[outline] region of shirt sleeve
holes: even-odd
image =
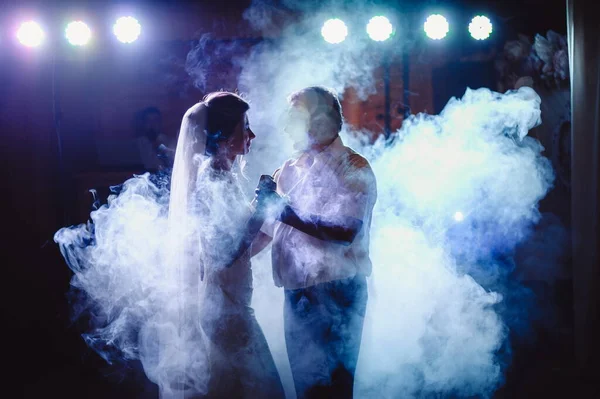
[[[367,160],[358,154],[351,154],[340,172],[340,185],[338,193],[335,196],[335,204],[339,211],[340,216],[349,217],[363,221],[370,217],[377,195],[376,179],[372,170]]]

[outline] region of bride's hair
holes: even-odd
[[[187,110],[182,120],[176,151],[171,181],[171,190],[169,210],[169,219],[173,221],[176,226],[187,216],[189,196],[193,193],[198,172],[210,164],[201,160],[215,154],[220,142],[228,139],[236,127],[242,120],[243,115],[249,108],[249,104],[238,95],[230,92],[221,91],[208,94],[204,99]],[[243,173],[243,161],[236,161],[238,169]]]
[[[223,92],[214,92],[209,94],[204,97],[203,101],[207,108],[206,127],[205,126],[207,139],[206,146],[206,155],[214,155],[221,141],[227,140],[231,135],[236,127],[242,121],[243,115],[249,110],[249,104],[238,95],[230,92],[221,91]]]

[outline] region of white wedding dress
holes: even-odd
[[[266,340],[250,305],[253,291],[251,265],[248,251],[229,266],[226,265],[229,254],[238,244],[252,210],[244,197],[237,178],[230,172],[218,172],[209,167],[199,172],[193,201],[191,205],[202,224],[199,229],[202,244],[201,263],[203,277],[200,283],[199,314],[201,328],[205,337],[209,368],[208,395],[202,397],[219,398],[285,398],[284,391],[273,359]]]

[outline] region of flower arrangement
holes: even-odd
[[[565,35],[561,35],[553,31],[548,31],[546,37],[537,33],[532,43],[529,37],[520,34],[517,39],[505,43],[503,51],[495,62],[495,66],[500,78],[498,84],[498,90],[502,92],[508,90],[517,89],[522,86],[528,86],[532,87],[536,84],[543,84],[548,87],[561,87],[564,83],[568,83],[569,75],[569,69],[567,39]]]

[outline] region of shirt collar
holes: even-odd
[[[320,160],[324,158],[326,159],[332,156],[336,157],[335,156],[343,152],[344,148],[345,148],[342,140],[339,134],[334,141],[318,153],[314,153],[306,151],[298,152],[296,155],[296,162],[302,158],[306,158],[308,156],[312,156],[314,160]]]
[[[320,153],[316,156],[318,156],[324,153],[326,154],[337,155],[343,152],[345,147],[342,140],[340,136],[338,135],[335,140]]]

